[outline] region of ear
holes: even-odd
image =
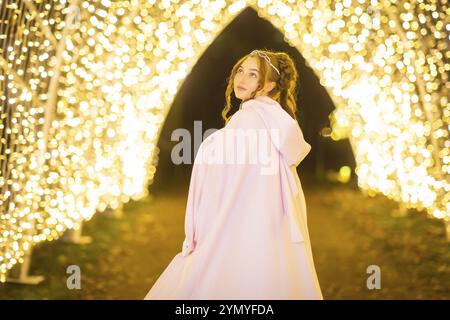
[[[276,82],[271,81],[267,83],[266,86],[268,92],[272,91],[275,87],[276,86]]]

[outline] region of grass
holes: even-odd
[[[337,185],[315,182],[300,175],[304,189],[308,211],[308,219],[315,263],[325,299],[450,299],[450,244],[446,239],[443,222],[413,211],[404,217],[393,217],[392,213],[398,205],[383,196],[367,197],[359,190],[349,185]],[[188,187],[184,184],[182,188],[174,188],[155,193],[152,201],[146,199],[124,205],[124,219],[115,219],[99,213],[84,225],[83,233],[92,237],[94,241],[86,245],[67,244],[59,240],[40,244],[34,248],[30,273],[44,275],[46,280],[37,286],[27,286],[7,283],[0,285],[0,299],[142,299],[175,254],[179,252],[184,238],[184,215]],[[66,285],[68,265],[78,265],[81,270],[81,290],[69,290]],[[369,265],[378,265],[381,271],[381,289],[369,290],[365,284],[369,274],[365,271]]]

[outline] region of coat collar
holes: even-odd
[[[265,95],[260,95],[262,96],[258,96],[253,99],[255,99],[259,101],[264,102],[271,104],[278,104],[278,102],[270,97]]]

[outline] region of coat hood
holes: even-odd
[[[267,96],[259,96],[257,97],[246,101],[242,104],[242,108],[250,108],[256,111],[262,119],[266,127],[270,133],[271,139],[275,147],[282,155],[289,165],[293,165],[298,166],[301,162],[311,150],[311,145],[305,141],[302,131],[297,121],[290,116],[281,106],[277,101]],[[276,131],[277,136],[273,136]]]

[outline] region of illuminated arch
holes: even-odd
[[[432,1],[427,4],[411,1],[183,1],[179,6],[166,1],[113,1],[105,0],[81,1],[70,10],[66,2],[44,0],[35,5],[29,0],[21,0],[8,5],[1,3],[10,23],[0,41],[3,51],[0,60],[2,76],[2,135],[9,128],[14,136],[2,139],[2,151],[16,143],[10,154],[2,153],[2,221],[0,233],[0,281],[15,263],[20,262],[29,247],[40,241],[57,239],[67,228],[79,227],[80,223],[108,207],[117,208],[123,202],[144,197],[156,171],[157,143],[160,130],[178,89],[200,56],[220,32],[247,6],[254,8],[261,17],[268,20],[285,35],[285,41],[299,50],[316,73],[334,101],[336,108],[331,117],[333,139],[349,138],[355,155],[359,186],[372,194],[380,192],[408,207],[423,209],[436,218],[450,220],[449,148],[448,130],[450,115],[448,97],[448,58],[446,13],[449,9],[445,1]]]

